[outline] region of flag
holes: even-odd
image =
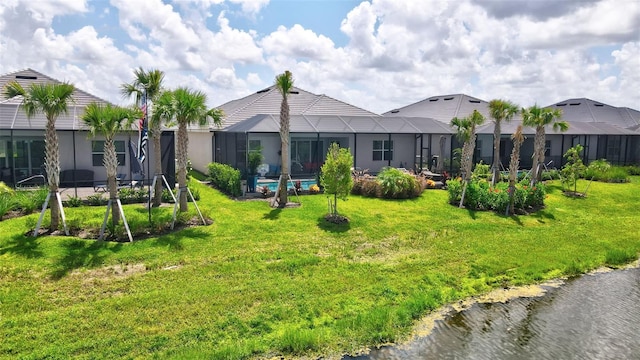
[[[142,103],[141,110],[143,114],[142,118],[138,122],[139,133],[138,142],[137,156],[139,163],[143,164],[146,158],[146,151],[148,140],[148,130],[147,113],[146,94],[144,94],[142,98]]]

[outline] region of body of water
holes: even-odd
[[[504,303],[476,303],[467,309],[436,322],[434,329],[430,335],[417,339],[408,344],[377,349],[367,355],[343,358],[357,360],[407,359],[608,359],[640,359],[640,269],[634,268],[601,273],[589,274],[568,281],[562,286],[548,289],[544,296],[532,298],[517,298]]]

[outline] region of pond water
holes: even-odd
[[[547,292],[544,296],[535,298],[517,298],[504,303],[477,303],[465,310],[448,316],[437,322],[430,335],[416,339],[408,344],[377,349],[364,356],[342,358],[356,360],[409,359],[640,359],[640,268],[620,270],[585,275],[568,281],[563,286],[546,288]]]

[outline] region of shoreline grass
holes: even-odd
[[[491,212],[468,211],[447,204],[446,191],[426,191],[420,198],[409,200],[384,200],[354,196],[340,204],[341,213],[351,218],[349,224],[336,225],[325,223],[326,199],[323,195],[301,196],[302,208],[272,209],[264,201],[235,201],[201,184],[196,184],[201,194],[200,207],[215,223],[128,244],[101,242],[64,237],[23,237],[30,223],[37,219],[37,214],[0,222],[0,328],[4,330],[0,350],[1,358],[116,358],[185,358],[236,359],[277,356],[338,356],[370,345],[398,341],[410,334],[414,322],[437,307],[500,287],[522,285],[589,271],[603,265],[616,265],[636,259],[640,251],[639,176],[626,184],[593,183],[586,199],[563,197],[559,182],[549,184],[546,208],[533,215],[504,217]],[[81,222],[98,214],[93,221],[102,222],[103,207],[66,209],[68,222]],[[125,213],[136,212],[140,205],[125,205]],[[588,182],[580,180],[578,188],[584,188]]]

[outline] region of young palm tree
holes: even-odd
[[[507,214],[509,213],[514,214],[514,206],[515,184],[517,177],[519,166],[520,151],[522,143],[524,142],[524,136],[522,132],[523,128],[521,123],[517,128],[515,133],[511,136],[514,146],[512,150],[509,167],[509,205],[507,209]]]
[[[476,142],[476,127],[482,124],[485,119],[483,115],[476,110],[468,117],[460,119],[456,117],[452,119],[451,126],[456,127],[458,139],[463,142],[463,146],[461,158],[461,168],[464,185],[459,207],[462,208],[463,206],[467,186],[470,179],[473,163],[473,158]]]
[[[546,139],[545,127],[550,124],[554,131],[566,131],[569,127],[568,123],[560,120],[562,112],[558,109],[541,108],[535,105],[527,109],[522,109],[523,125],[526,126],[535,127],[536,131],[534,142],[534,148],[532,169],[531,184],[532,185],[539,181],[541,176],[541,166],[544,162],[545,141]]]
[[[288,201],[287,192],[287,186],[289,175],[289,139],[290,117],[290,111],[288,101],[288,95],[294,84],[294,80],[291,72],[287,70],[282,74],[275,77],[275,84],[277,88],[282,95],[282,99],[280,113],[280,126],[281,148],[281,157],[282,161],[281,174],[278,197],[279,201],[279,207],[285,207]]]
[[[47,118],[45,134],[45,166],[50,194],[57,193],[59,186],[60,163],[59,156],[59,146],[55,123],[59,115],[68,113],[68,103],[73,101],[72,96],[75,89],[74,85],[69,83],[51,84],[31,84],[26,90],[16,81],[11,81],[6,86],[4,90],[5,96],[9,98],[17,96],[22,96],[24,109],[28,118],[30,118],[41,112]],[[50,201],[51,214],[50,231],[54,231],[58,229],[60,217],[60,209],[57,201]]]
[[[489,102],[489,111],[494,123],[494,152],[492,168],[492,181],[491,185],[494,186],[499,177],[500,167],[500,150],[501,128],[501,122],[504,121],[509,122],[519,110],[518,106],[508,100],[495,99]]]
[[[157,69],[144,70],[141,68],[134,70],[135,80],[131,83],[126,83],[121,85],[121,93],[126,99],[134,95],[136,104],[140,107],[147,105],[147,119],[149,119],[149,134],[152,140],[153,144],[154,162],[155,174],[162,174],[162,169],[161,148],[160,144],[161,136],[161,127],[162,119],[153,115],[155,114],[153,106],[163,90],[162,85],[164,77],[164,72]],[[154,207],[160,206],[162,194],[162,181],[157,181],[154,190],[154,197],[152,203]],[[144,104],[144,96],[146,93],[146,100],[152,102],[149,104]]]
[[[105,167],[107,175],[107,184],[110,195],[110,199],[114,200],[118,198],[117,179],[116,180],[118,162],[114,138],[117,133],[125,130],[125,125],[130,125],[133,120],[140,115],[140,111],[120,107],[109,104],[103,105],[95,103],[91,103],[87,107],[82,117],[82,121],[87,126],[92,137],[101,134],[105,137],[103,163]],[[112,224],[117,225],[120,221],[120,209],[118,203],[114,201],[112,208]]]
[[[218,127],[221,123],[223,114],[221,110],[217,109],[206,109],[206,103],[207,97],[203,92],[191,90],[187,88],[180,87],[172,91],[163,92],[161,96],[157,99],[157,104],[156,111],[159,118],[168,121],[175,119],[178,125],[177,142],[177,149],[176,154],[178,170],[178,183],[181,190],[179,200],[180,212],[185,212],[188,210],[187,206],[186,177],[187,173],[188,151],[188,141],[187,126],[192,124],[205,125],[210,118]]]

